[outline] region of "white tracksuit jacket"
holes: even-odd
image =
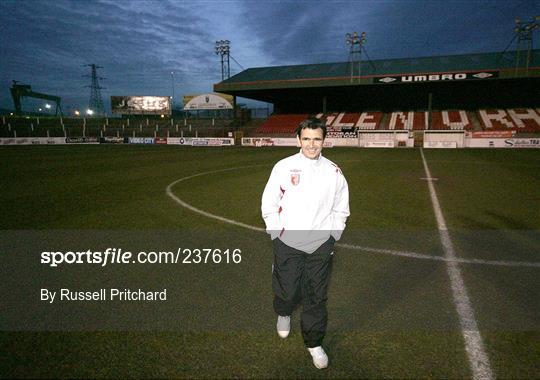
[[[345,226],[346,219],[350,215],[348,187],[346,180],[338,166],[321,155],[315,161],[306,157],[301,152],[281,160],[274,167],[263,193],[261,209],[263,218],[266,224],[266,229],[273,239],[277,237],[289,246],[307,253],[312,253],[332,235],[337,242],[340,238]]]

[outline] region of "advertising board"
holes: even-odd
[[[492,138],[490,139],[497,138],[511,138],[515,135],[515,131],[510,130],[504,131],[505,130],[501,131],[477,131],[471,132],[470,136],[473,138]]]
[[[19,137],[17,138],[0,138],[0,145],[51,145],[66,144],[66,139],[63,137]]]
[[[233,109],[234,100],[233,96],[224,94],[216,93],[207,93],[209,94],[195,95],[187,95],[183,97],[184,110],[206,110],[229,109]]]
[[[167,138],[162,137],[158,137],[153,140],[155,140],[154,143],[157,144],[167,144]]]
[[[540,148],[540,138],[510,138],[506,139],[500,138],[470,138],[467,142],[467,147],[472,148]]]
[[[540,148],[540,138],[513,138],[509,139],[505,139],[504,142],[506,148]]]
[[[455,141],[428,141],[424,140],[423,147],[426,148],[457,148],[457,142]]]
[[[128,143],[131,144],[154,144],[154,138],[150,137],[131,137],[129,138],[128,139]]]
[[[97,137],[67,137],[65,140],[66,144],[98,144],[99,142]]]
[[[471,80],[481,80],[498,78],[500,72],[496,71],[480,71],[478,72],[459,72],[437,73],[421,73],[412,75],[408,74],[404,75],[393,75],[377,77],[374,78],[374,83],[384,84],[397,83],[404,83],[433,82],[448,81]]]
[[[166,96],[111,96],[111,109],[113,114],[136,114],[145,115],[149,114],[164,115],[171,115],[171,102],[170,97]]]
[[[105,137],[101,137],[100,140],[100,144],[123,144],[124,142],[124,138],[122,137],[117,137],[107,136]]]
[[[391,141],[365,141],[364,147],[369,148],[393,148],[394,146],[395,145],[393,140]]]
[[[183,137],[176,138],[174,137],[168,137],[166,143],[169,145],[176,145],[199,146],[234,146],[234,138],[205,138]]]

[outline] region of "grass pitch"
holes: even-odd
[[[174,195],[202,211],[261,228],[260,196],[274,162],[297,151],[293,148],[199,148],[162,146],[22,146],[0,148],[0,185],[3,270],[2,296],[9,311],[2,324],[0,373],[1,377],[130,377],[383,378],[470,378],[471,374],[444,261],[436,260],[443,254],[420,153],[418,149],[327,149],[323,153],[341,167],[349,183],[351,216],[341,242],[357,248],[337,247],[329,296],[329,329],[324,343],[330,358],[330,369],[316,370],[303,346],[296,312],[290,337],[285,341],[277,337],[271,303],[270,270],[272,261],[271,246],[265,234],[215,220],[182,207],[165,194],[166,186],[179,179],[201,173],[172,187]],[[536,150],[423,150],[458,258],[481,261],[459,264],[495,376],[503,378],[540,378],[540,281],[540,151]],[[112,266],[97,270],[86,265],[55,270],[38,264],[38,252],[45,247],[77,248],[76,237],[96,247],[106,241],[150,249],[173,246],[239,248],[243,251],[240,265],[158,265]],[[87,304],[64,307],[42,305],[37,294],[40,287],[132,286],[169,288],[171,297],[162,305]],[[6,331],[21,321],[28,323],[26,331]],[[521,266],[504,265],[509,262],[526,263]]]

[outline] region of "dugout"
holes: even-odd
[[[485,108],[509,108],[514,107],[539,108],[540,102],[540,49],[531,50],[529,63],[522,58],[516,65],[517,52],[490,53],[396,59],[354,62],[346,62],[254,68],[247,69],[228,79],[214,85],[214,91],[251,99],[272,103],[275,113],[300,113],[357,112],[367,110],[388,111],[401,110],[459,109],[474,110]]]

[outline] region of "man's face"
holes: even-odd
[[[301,146],[301,151],[306,158],[313,159],[317,159],[322,149],[324,140],[323,137],[323,130],[320,128],[314,129],[306,128],[301,130],[301,134],[298,140]]]

